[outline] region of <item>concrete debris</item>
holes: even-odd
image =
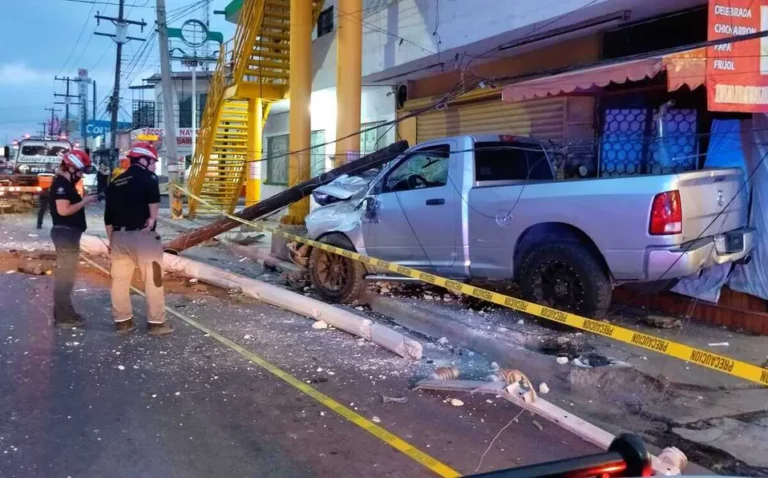
[[[727,347],[730,345],[729,342],[716,342],[714,343],[709,343],[708,346],[713,347]]]
[[[558,364],[559,364],[563,365],[568,363],[569,361],[568,357],[560,356],[556,358],[556,360]]]
[[[126,369],[125,368],[123,365],[118,365],[118,369],[122,371]]]
[[[768,467],[768,447],[766,443],[766,428],[755,424],[726,417],[709,420],[693,428],[673,428],[672,432],[681,437],[688,440],[725,451],[737,459],[754,466]]]
[[[524,325],[525,321],[523,319],[519,319],[517,322],[517,325]]]
[[[492,362],[491,365],[491,369],[495,371],[495,370],[499,370],[500,367],[498,363],[496,362]]]
[[[326,329],[328,328],[328,324],[320,319],[312,324],[312,328],[315,329]]]
[[[449,344],[449,340],[446,337],[442,337],[436,341],[440,345],[441,345],[445,346]]]
[[[18,271],[23,273],[27,273],[27,274],[40,276],[41,275],[50,275],[54,272],[52,270],[44,268],[41,264],[34,264],[36,265],[24,266],[18,267]]]
[[[542,425],[540,424],[535,420],[532,421],[532,422],[534,426],[535,426],[541,431],[545,430],[544,429]]]
[[[6,271],[6,274],[13,274],[17,272],[16,270],[10,270]]]
[[[377,416],[373,416],[371,420],[372,422],[377,423],[375,424],[381,423],[381,419]]]
[[[198,279],[196,278],[189,278],[187,282],[188,284],[193,285],[198,283]]]
[[[407,397],[390,397],[382,395],[382,399],[383,403],[391,403],[389,402],[398,403],[407,403],[408,399]]]
[[[456,399],[455,398],[450,400],[451,405],[455,407],[460,407],[464,405],[464,403],[462,400]]]
[[[437,380],[454,380],[458,378],[460,373],[456,366],[450,365],[452,366],[439,367],[432,373],[430,377]]]
[[[244,335],[243,338],[244,340],[248,340],[252,338],[252,336],[250,335]]]
[[[550,389],[546,383],[542,382],[539,387],[539,393],[541,394],[545,394],[549,393]]]
[[[652,315],[641,318],[641,322],[652,327],[663,329],[682,328],[682,321],[678,319],[672,317]]]

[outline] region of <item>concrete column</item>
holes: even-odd
[[[290,0],[290,77],[289,81],[290,95],[289,128],[289,150],[294,153],[289,156],[289,169],[288,173],[289,187],[310,179],[310,161],[311,121],[310,108],[312,81],[312,50],[311,33],[313,26],[312,2],[308,0]],[[287,215],[282,218],[283,224],[294,225],[303,225],[305,217],[309,212],[309,197],[291,205]]]
[[[247,139],[247,160],[249,161],[247,166],[246,189],[246,206],[250,206],[259,202],[261,189],[261,169],[263,125],[263,102],[261,98],[250,98],[248,101],[248,110],[249,132]]]
[[[362,38],[363,4],[362,0],[338,0],[337,60],[337,124],[336,137],[339,141],[336,146],[335,167],[339,167],[347,162],[347,157],[355,157],[359,154],[360,142],[360,137],[357,133],[360,129],[361,107],[362,53]],[[349,135],[354,135],[348,138],[344,138]]]

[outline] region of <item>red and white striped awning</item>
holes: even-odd
[[[706,50],[702,48],[673,54],[646,58],[583,68],[572,71],[525,81],[504,87],[502,91],[502,101],[513,102],[556,95],[590,91],[596,87],[604,87],[610,84],[622,84],[628,81],[638,81],[653,78],[662,71],[667,71],[667,89],[673,92],[685,84],[692,90],[704,84],[706,69]]]

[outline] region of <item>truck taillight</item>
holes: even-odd
[[[682,206],[679,191],[675,190],[661,193],[656,195],[653,200],[650,219],[649,232],[652,235],[672,235],[682,233]]]

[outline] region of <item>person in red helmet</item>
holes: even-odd
[[[73,288],[79,257],[81,235],[87,228],[84,208],[98,199],[94,196],[81,197],[75,186],[89,170],[91,166],[90,158],[86,152],[74,149],[64,153],[56,176],[51,183],[49,197],[52,222],[51,236],[56,252],[54,296],[54,322],[56,326],[67,328],[78,327],[84,325],[84,320],[75,310],[71,301],[71,293]]]
[[[162,260],[163,253],[160,236],[154,231],[159,213],[160,197],[158,178],[152,171],[158,158],[158,152],[152,144],[144,142],[134,143],[126,155],[130,161],[128,169],[114,179],[107,189],[104,220],[111,247],[112,311],[118,333],[128,333],[134,329],[133,313],[129,288],[134,271],[137,266],[143,282],[148,306],[147,320],[149,335],[166,335],[174,330],[165,320],[165,311]]]

